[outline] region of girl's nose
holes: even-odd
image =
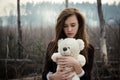
[[[69,25],[68,30],[69,31],[73,30],[72,29]]]

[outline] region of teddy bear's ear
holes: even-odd
[[[58,46],[63,40],[63,39],[59,39],[58,42]]]
[[[79,45],[81,50],[85,49],[84,48],[84,43],[82,39],[77,39],[77,41]]]

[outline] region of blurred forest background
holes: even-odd
[[[95,48],[95,54],[94,65],[92,73],[92,80],[120,80],[120,58],[119,60],[120,54],[120,3],[116,5],[115,1],[112,5],[106,4],[102,4],[102,9],[105,22],[105,30],[106,34],[105,35],[107,51],[108,62],[107,65],[103,65],[102,58],[101,60],[100,45],[100,38],[101,32],[99,18],[98,16],[97,3],[91,3],[87,2],[81,3],[77,3],[69,2],[69,0],[66,0],[62,3],[41,2],[38,3],[28,2],[25,4],[20,4],[20,18],[19,16],[20,21],[19,22],[17,13],[18,9],[18,3],[16,2],[17,5],[15,6],[11,4],[8,4],[8,6],[4,8],[4,13],[8,15],[4,16],[0,16],[0,80],[16,79],[29,80],[41,80],[41,74],[44,62],[44,59],[46,51],[47,46],[50,41],[54,36],[54,31],[56,20],[59,14],[64,8],[69,7],[74,7],[79,9],[81,13],[85,16],[87,30],[89,35],[90,41],[93,45]],[[21,33],[21,39],[19,36]],[[19,31],[20,28],[20,33]]]

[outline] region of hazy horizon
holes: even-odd
[[[0,16],[8,16],[11,8],[15,11],[17,10],[17,3],[16,5],[17,1],[18,0],[5,0],[7,1],[3,0],[0,0],[1,1],[0,6]],[[34,4],[44,2],[57,3],[65,3],[65,0],[20,0],[20,4],[23,5],[21,4],[26,4],[27,2],[34,3]],[[84,2],[92,3],[96,3],[97,0],[68,0],[70,4],[70,2],[72,2],[76,4],[77,3],[86,3]],[[120,0],[102,0],[102,4],[105,4],[114,5],[112,4],[117,5],[120,3]]]

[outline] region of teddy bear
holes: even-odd
[[[84,41],[82,39],[68,38],[64,38],[66,39],[62,39],[58,40],[58,51],[54,53],[53,54],[51,57],[51,59],[55,62],[56,62],[58,57],[63,56],[69,56],[73,57],[80,62],[81,65],[84,66],[86,62],[86,60],[84,56],[79,53],[84,49]],[[71,79],[74,80],[80,80],[79,76],[75,73],[77,72],[73,72],[72,76],[73,75],[75,76]],[[72,68],[70,65],[69,67],[65,67],[65,70]],[[58,70],[60,65],[57,65],[57,70]]]

